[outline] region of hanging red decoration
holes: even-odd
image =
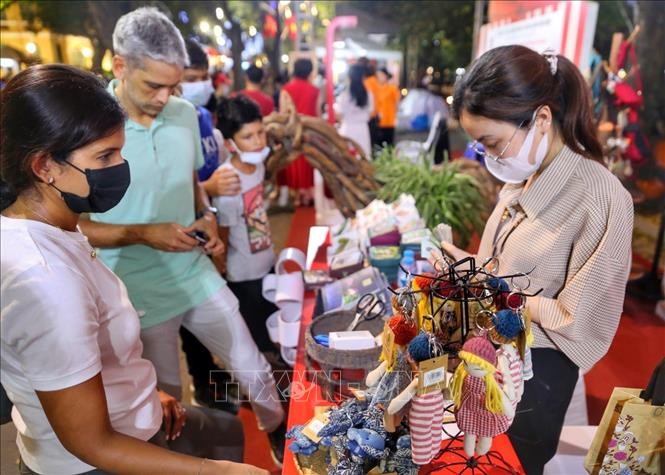
[[[274,17],[270,15],[266,15],[264,19],[263,34],[264,38],[275,38],[277,34],[277,23]]]

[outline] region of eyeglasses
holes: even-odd
[[[476,154],[482,157],[492,159],[493,161],[497,161],[502,158],[504,154],[509,147],[517,132],[517,131],[521,129],[525,121],[522,121],[517,127],[509,140],[498,156],[493,155],[486,151],[482,143],[478,142],[477,140],[472,143],[470,147]]]

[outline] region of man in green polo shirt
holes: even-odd
[[[284,414],[269,365],[257,348],[239,311],[238,302],[207,256],[222,253],[223,246],[218,236],[216,220],[206,194],[199,184],[196,171],[203,163],[197,116],[194,107],[186,101],[172,96],[173,89],[180,83],[188,59],[182,35],[167,17],[154,8],[141,8],[120,17],[113,34],[114,55],[113,64],[114,79],[108,89],[126,110],[125,144],[121,152],[131,168],[131,184],[120,204],[108,212],[90,215],[91,220],[81,222],[81,228],[93,245],[100,248],[99,256],[125,282],[131,302],[140,314],[143,356],[154,363],[160,388],[180,399],[182,393],[179,369],[178,332],[181,325],[187,328],[214,354],[220,358],[238,381],[241,389],[250,400],[260,428],[270,434],[275,456],[282,452]]]

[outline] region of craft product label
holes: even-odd
[[[317,443],[322,439],[318,434],[321,430],[328,422],[328,412],[317,415],[309,421],[302,431],[303,436],[304,435],[315,443]]]
[[[448,361],[447,355],[440,356],[423,361],[419,364],[419,378],[417,392],[418,395],[424,395],[432,392],[443,391],[447,385],[446,381]]]

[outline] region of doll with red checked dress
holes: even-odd
[[[489,340],[483,337],[472,337],[466,341],[459,353],[459,357],[462,361],[456,369],[451,390],[456,409],[456,420],[459,427],[464,433],[464,451],[470,457],[477,455],[484,455],[490,450],[493,437],[504,433],[509,427],[514,417],[514,408],[511,402],[499,386],[495,376],[497,369],[497,357],[495,348]]]

